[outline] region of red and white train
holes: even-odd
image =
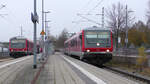
[[[109,30],[107,30],[101,29],[97,27],[93,27],[91,28],[85,29],[78,33],[73,36],[67,40],[66,40],[64,44],[65,46],[65,48],[64,53],[69,55],[78,56],[80,59],[81,60],[85,59],[90,61],[95,62],[100,65],[102,65],[107,62],[111,60],[112,59],[113,45],[112,32]]]
[[[26,55],[30,55],[33,54],[33,46],[34,46],[32,41],[28,40],[27,38],[21,37],[14,37],[10,39],[9,44],[9,52],[10,56],[16,58],[17,57],[21,57]],[[40,47],[41,46],[37,45],[37,53],[41,52],[40,51]]]

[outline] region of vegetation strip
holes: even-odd
[[[131,73],[120,70],[113,68],[105,66],[105,68],[119,73],[124,74],[128,76],[132,77],[141,81],[148,82],[146,83],[150,84],[150,79],[140,75],[138,75]]]

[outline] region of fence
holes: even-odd
[[[1,58],[6,57],[8,57],[9,56],[9,52],[8,48],[6,48],[0,47],[0,56]]]

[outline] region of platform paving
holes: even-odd
[[[57,54],[50,56],[48,61],[46,65],[45,66],[45,67],[42,71],[37,81],[36,80],[36,84],[85,84],[84,81],[82,81],[78,75],[73,71],[65,61],[58,56],[58,54]]]
[[[25,66],[24,69],[20,70],[16,77],[11,84],[85,84],[85,82],[81,79],[80,78],[69,66],[62,58],[57,55],[59,54],[54,54],[56,55],[50,55],[47,62],[42,69],[39,75],[37,76],[38,72],[39,72],[40,68],[42,65],[42,63],[38,62],[38,67],[37,69],[33,69],[31,65],[31,64]],[[34,83],[32,82],[34,79]],[[37,80],[36,78],[37,77]]]
[[[64,55],[60,53],[55,53],[54,55],[50,55],[47,59],[47,63],[45,59],[45,61],[38,61],[37,64],[37,69],[33,69],[33,57],[30,57],[30,58],[23,61],[7,67],[0,69],[0,84],[96,84],[95,82],[92,77],[96,77],[97,78],[96,81],[101,80],[104,82],[103,84],[139,84],[135,82],[127,79],[116,74],[106,71],[103,69],[98,68],[92,65],[85,63],[73,58]],[[88,75],[91,77],[89,77],[73,65],[66,60],[65,61],[64,57],[82,68],[88,72],[88,74],[92,74],[94,76]],[[102,83],[96,83],[99,84],[101,84]],[[44,66],[44,67],[41,66],[45,65]]]
[[[15,84],[14,81],[14,79],[16,79],[19,73],[20,74],[25,73],[21,71],[25,71],[23,70],[26,69],[27,66],[30,66],[33,58],[32,56],[28,57],[25,57],[17,59],[15,59],[13,60],[0,63],[0,84]],[[20,61],[21,60],[23,61]]]

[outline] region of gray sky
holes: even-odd
[[[84,29],[85,27],[89,27],[95,25],[97,25],[96,24],[88,22],[81,22],[77,24],[76,23],[72,23],[72,21],[75,21],[80,22],[78,21],[82,20],[86,21],[83,19],[79,19],[81,18],[75,15],[78,13],[85,14],[95,6],[97,6],[95,5],[101,1],[99,0],[55,0],[45,0],[45,11],[50,10],[51,12],[52,13],[48,14],[48,20],[49,20],[53,21],[49,23],[50,29],[50,33],[53,35],[57,35],[65,28],[70,32],[77,32],[81,30],[79,29]],[[23,35],[28,38],[32,40],[33,38],[33,23],[32,23],[30,18],[31,13],[33,10],[33,0],[0,0],[1,3],[0,4],[6,4],[6,8],[4,8],[0,10],[0,14],[8,14],[7,16],[1,17],[0,18],[0,41],[8,41],[11,37],[20,35],[20,26],[24,27],[23,28]],[[101,13],[101,9],[103,6],[107,9],[109,7],[114,3],[120,2],[124,4],[127,4],[129,8],[133,10],[136,18],[136,20],[141,20],[145,22],[146,22],[146,16],[145,18],[146,11],[148,8],[147,6],[148,0],[103,0],[103,1],[96,9],[91,11],[90,13],[94,14]],[[37,0],[38,3],[37,4],[38,8],[37,11],[39,15],[40,22],[38,25],[38,29],[37,34],[39,38],[42,27],[41,29],[41,1],[43,0]],[[87,17],[98,22],[102,21],[101,20],[101,16],[97,16],[91,15],[93,16],[85,16]],[[90,2],[88,5],[87,3],[90,1]]]

